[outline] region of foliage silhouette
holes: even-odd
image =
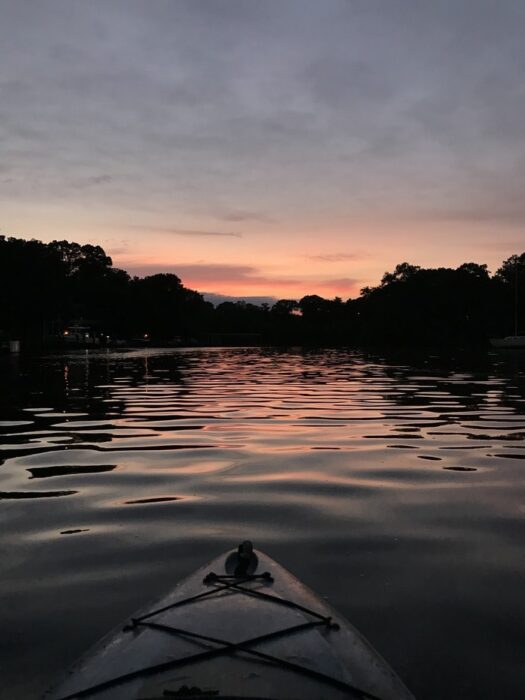
[[[101,247],[65,241],[42,242],[0,236],[0,332],[6,337],[19,338],[31,343],[59,341],[68,325],[80,322],[90,326],[102,337],[120,338],[126,341],[148,338],[153,342],[201,343],[241,341],[275,344],[364,345],[383,347],[434,347],[438,346],[477,347],[485,345],[490,337],[512,334],[515,326],[525,333],[525,253],[508,257],[492,277],[485,265],[468,261],[457,268],[426,269],[406,262],[398,264],[393,272],[386,272],[377,286],[364,288],[357,299],[327,299],[314,294],[298,299],[281,299],[272,306],[258,306],[243,301],[222,303],[215,308],[198,292],[185,287],[175,274],[160,274],[139,278],[113,267],[112,260]],[[523,299],[521,306],[516,306],[516,299]]]

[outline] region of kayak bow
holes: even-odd
[[[44,696],[48,700],[72,700],[76,698],[94,698],[98,700],[151,700],[172,697],[194,699],[202,698],[260,700],[338,700],[344,698],[367,700],[414,700],[413,696],[369,643],[340,615],[277,563],[252,547],[251,542],[244,542],[234,551],[224,554],[177,585],[169,595],[155,606],[134,617],[123,627],[105,637],[93,650],[80,659],[60,685]]]

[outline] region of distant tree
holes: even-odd
[[[406,262],[404,262],[397,265],[393,273],[384,272],[381,282],[381,286],[385,286],[397,282],[406,282],[422,269],[418,266],[414,266]]]
[[[299,302],[299,307],[302,314],[305,319],[312,319],[319,318],[328,308],[328,302],[324,298],[314,294],[315,295],[307,295],[301,298]]]
[[[199,320],[210,312],[212,305],[204,301],[202,295],[183,286],[179,277],[175,274],[161,273],[143,278],[134,278],[132,282],[132,289],[134,316],[134,329],[137,334],[142,335],[146,333],[153,337],[164,339],[170,339],[176,336],[182,336],[195,331]]]
[[[470,262],[468,263],[463,263],[460,267],[456,268],[459,273],[466,274],[478,279],[486,281],[489,280],[489,275],[488,270],[486,264],[479,264]]]
[[[518,282],[525,281],[525,252],[520,255],[516,254],[511,256],[503,262],[501,267],[496,271],[495,278],[506,284],[510,284],[514,286],[518,278]]]
[[[78,274],[84,270],[106,270],[112,266],[112,260],[100,246],[94,246],[89,244],[83,245],[73,242],[69,242],[65,240],[59,241],[55,240],[48,244],[49,249],[59,255],[65,265],[67,277],[72,277]]]
[[[267,305],[259,306],[242,300],[235,302],[222,302],[215,310],[215,322],[214,327],[216,331],[228,333],[249,333],[266,334],[268,328],[270,312]]]
[[[68,289],[68,301],[65,314],[72,320],[84,319],[102,327],[121,330],[125,325],[124,318],[126,314],[127,292],[129,277],[125,271],[112,269],[112,260],[101,247],[88,244],[82,245],[64,240],[60,241],[54,240],[47,247],[60,258],[64,266]]]
[[[516,326],[525,333],[525,253],[510,256],[491,278],[485,264],[466,262],[456,268],[424,268],[405,262],[398,264],[392,272],[386,272],[377,286],[365,286],[357,299],[324,298],[316,294],[306,295],[299,300],[285,299],[259,306],[243,301],[222,303],[216,309],[196,291],[185,288],[178,275],[166,273],[131,279],[126,271],[113,268],[111,257],[99,246],[61,240],[46,244],[40,241],[0,237],[0,334],[32,340],[48,337],[71,322],[82,319],[105,333],[130,338],[147,334],[155,341],[169,340],[179,335],[184,338],[203,337],[209,333],[258,333],[269,344],[374,344],[382,346],[423,345],[429,346],[480,347],[492,336],[510,333]]]
[[[286,316],[290,315],[299,311],[299,304],[296,300],[286,299],[279,300],[272,306],[271,311],[274,315]]]
[[[59,256],[42,242],[35,240],[26,240],[0,236],[0,330],[19,338],[36,337],[40,338],[52,331],[53,323],[58,322],[63,312],[67,291],[65,283],[65,269]]]
[[[496,292],[499,298],[499,314],[502,322],[500,326],[502,334],[525,333],[525,253],[512,255],[505,260],[495,274],[495,281],[498,285]]]

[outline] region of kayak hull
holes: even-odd
[[[259,698],[312,700],[354,698],[389,700],[414,700],[412,695],[380,655],[339,613],[272,559],[257,550],[252,556],[250,567],[244,574],[233,573],[238,562],[235,551],[222,555],[177,585],[168,596],[105,637],[71,669],[61,684],[44,696],[48,700],[88,697],[98,700],[122,700],[171,697]]]

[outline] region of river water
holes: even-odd
[[[419,700],[522,698],[524,690],[525,588],[524,524],[525,514],[525,359],[518,354],[442,361],[434,356],[406,362],[340,350],[202,349],[80,352],[65,355],[0,358],[0,514],[2,563],[0,585],[0,672],[3,698],[33,698],[97,638],[147,602],[166,593],[178,579],[247,537],[336,606],[390,662]]]

